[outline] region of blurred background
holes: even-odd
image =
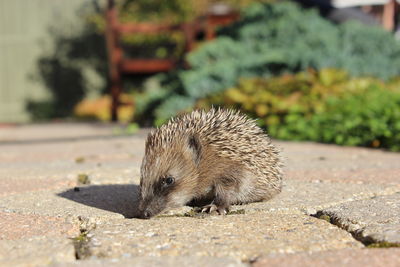
[[[37,122],[72,121],[118,121],[134,128],[160,125],[172,116],[197,108],[219,106],[239,109],[255,119],[272,137],[287,140],[307,140],[344,145],[355,145],[400,150],[400,44],[398,40],[398,3],[394,0],[300,0],[296,1],[252,0],[199,1],[190,0],[0,0],[0,126]]]

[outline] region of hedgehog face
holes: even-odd
[[[141,197],[139,205],[140,218],[149,218],[167,209],[179,207],[183,206],[192,199],[195,191],[198,179],[197,167],[199,154],[199,147],[197,141],[191,138],[182,139],[178,137],[175,141],[163,146],[147,148],[148,144],[146,146],[146,153],[143,160],[141,168],[141,178],[140,185]]]

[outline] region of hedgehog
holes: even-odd
[[[208,111],[198,110],[170,119],[167,123],[149,133],[145,145],[145,153],[141,167],[139,210],[138,217],[147,219],[169,209],[180,207],[188,205],[201,207],[201,212],[216,214],[226,214],[229,210],[230,205],[243,204],[268,200],[275,196],[281,191],[282,183],[281,159],[277,148],[272,144],[270,139],[256,123],[238,111],[219,108],[212,108]]]

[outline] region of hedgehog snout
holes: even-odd
[[[154,211],[153,213],[152,210],[147,207],[140,207],[139,209],[138,218],[144,219],[148,219],[152,217],[154,215]],[[142,206],[141,204],[140,206]]]
[[[148,219],[158,214],[163,211],[166,207],[165,198],[158,196],[153,196],[150,198],[145,198],[140,201],[139,206],[139,218]]]
[[[144,219],[150,219],[152,216],[151,212],[147,210],[143,211],[141,214],[141,218]]]

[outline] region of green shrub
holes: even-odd
[[[171,89],[169,94],[157,104],[157,121],[167,120],[170,114],[175,114],[181,111],[180,107],[190,108],[189,104],[209,95],[216,94],[236,85],[240,77],[269,77],[286,73],[293,73],[310,68],[318,69],[327,68],[339,68],[345,70],[352,76],[374,76],[386,80],[400,73],[400,46],[391,34],[379,28],[365,26],[355,22],[351,22],[340,25],[335,25],[324,19],[314,10],[305,10],[293,3],[285,1],[274,4],[258,3],[249,6],[244,12],[240,21],[222,30],[219,38],[202,46],[187,57],[192,69],[181,71],[172,75],[177,87]],[[169,103],[177,103],[180,99],[184,99],[186,105],[172,105]],[[154,115],[154,109],[149,111]]]
[[[308,129],[305,131],[296,124],[292,127],[287,127],[288,131],[294,135],[299,134],[303,140],[313,140],[323,142],[334,143],[342,145],[355,145],[379,147],[388,148],[395,151],[400,151],[400,91],[394,92],[375,85],[371,85],[363,93],[346,95],[342,98],[337,97],[329,99],[326,104],[326,110],[317,113],[308,120],[303,119],[304,123]],[[291,138],[291,134],[286,137]]]
[[[296,72],[310,68],[319,69],[328,67],[344,69],[349,72],[352,76],[369,75],[385,79],[395,76],[400,72],[400,46],[391,34],[379,28],[365,26],[355,22],[351,22],[337,26],[319,16],[315,10],[303,10],[293,3],[284,1],[276,4],[252,4],[244,13],[241,21],[223,30],[223,35],[214,42],[205,45],[200,49],[190,54],[188,59],[192,69],[181,73],[183,84],[189,94],[195,97],[211,91],[215,92],[226,89],[227,85],[232,86],[237,82],[237,77],[250,77],[269,76],[286,72]]]
[[[345,145],[356,145],[388,148],[392,150],[400,150],[400,81],[383,82],[377,79],[369,78],[350,78],[345,72],[332,69],[323,69],[319,73],[311,70],[294,75],[284,75],[280,77],[269,79],[258,78],[241,80],[237,87],[231,88],[224,92],[199,101],[197,106],[206,108],[213,104],[241,109],[252,117],[257,118],[260,125],[268,129],[269,134],[275,138],[291,140],[308,140]]]

